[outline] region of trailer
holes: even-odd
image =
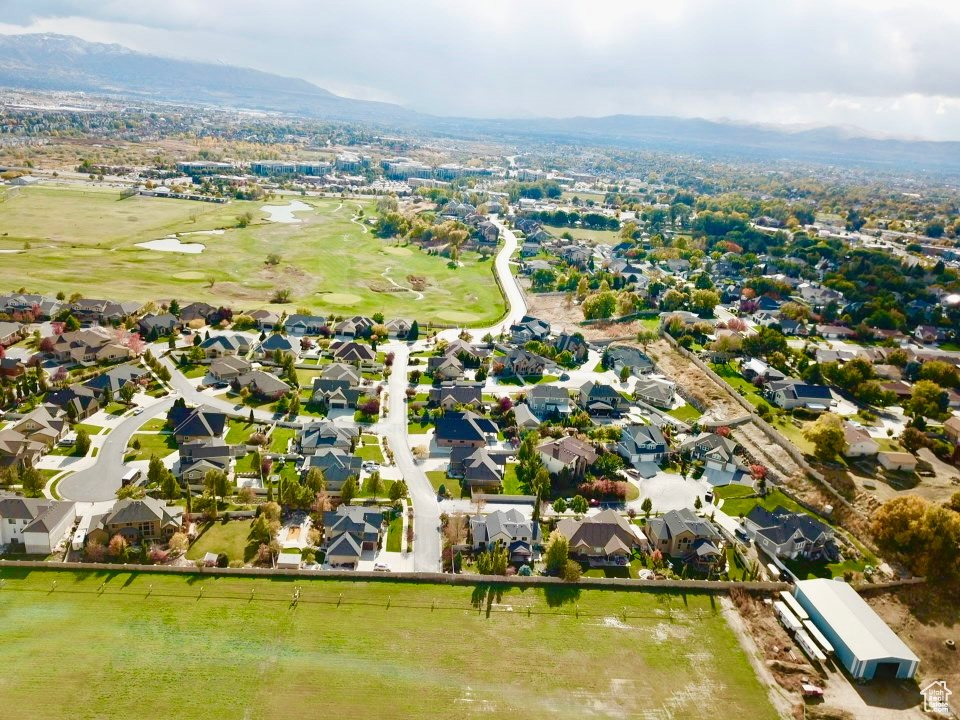
[[[832,656],[835,651],[832,645],[814,624],[810,619],[802,620],[803,627],[814,641],[827,656]]]
[[[786,630],[791,634],[795,634],[802,630],[803,626],[792,612],[783,602],[778,600],[773,603],[774,611],[778,619]]]
[[[805,653],[809,658],[820,663],[825,663],[826,657],[820,649],[814,642],[804,629],[800,629],[794,634],[794,639],[797,644]]]
[[[784,592],[780,594],[780,598],[801,622],[809,620],[809,616],[807,612],[792,594]]]

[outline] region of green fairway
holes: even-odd
[[[387,316],[454,322],[492,322],[503,314],[504,302],[492,274],[492,260],[480,260],[476,253],[463,253],[463,266],[450,268],[446,258],[425,254],[415,247],[395,248],[395,241],[377,238],[353,213],[373,214],[373,204],[322,198],[297,198],[313,209],[295,213],[299,223],[266,222],[262,205],[288,205],[288,197],[262,202],[234,201],[218,204],[137,196],[121,200],[118,190],[69,187],[27,187],[0,204],[1,250],[19,250],[3,255],[6,278],[29,278],[32,290],[52,295],[59,291],[113,299],[168,300],[172,297],[249,308],[266,305],[276,289],[290,290],[290,304],[275,306],[290,313],[303,306],[319,313],[366,314],[382,311]],[[209,233],[217,234],[180,235],[181,242],[206,245],[200,255],[137,248],[136,243],[160,239],[174,233]],[[412,290],[410,277],[425,279],[423,291]],[[249,212],[254,220],[245,227],[237,227],[238,218]],[[279,264],[266,264],[267,255],[279,255]],[[78,268],[96,267],[97,272],[78,272]]]
[[[325,580],[187,577],[146,574],[37,571],[3,568],[0,595],[0,656],[10,671],[2,682],[6,708],[27,708],[41,718],[134,718],[149,712],[159,717],[198,718],[410,717],[561,718],[604,717],[697,717],[708,704],[711,718],[765,720],[777,717],[740,646],[709,596],[643,592],[582,591],[575,588],[508,590],[501,595],[482,588]],[[291,604],[294,586],[302,587],[299,604]]]

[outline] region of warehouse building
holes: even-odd
[[[833,646],[838,660],[855,679],[910,679],[914,677],[920,660],[848,583],[829,579],[814,579],[796,582],[793,594],[809,615],[812,622]]]

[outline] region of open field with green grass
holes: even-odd
[[[547,225],[549,232],[558,237],[562,236],[565,233],[569,233],[575,240],[582,240],[591,243],[598,243],[612,245],[618,244],[621,240],[617,231],[607,230],[598,230],[586,228]]]
[[[192,718],[414,717],[555,718],[610,717],[696,717],[709,705],[712,719],[774,720],[777,716],[735,636],[719,614],[716,598],[703,595],[585,590],[569,587],[492,592],[482,588],[286,578],[273,579],[1,569],[5,585],[0,592],[0,625],[5,633],[0,658],[17,672],[6,674],[2,693],[7,708],[27,707],[44,720],[140,717],[146,707],[165,717]],[[291,605],[294,585],[302,588],[299,603]]]
[[[502,314],[505,305],[492,275],[492,260],[482,260],[474,253],[464,253],[462,267],[450,268],[446,259],[375,237],[363,223],[351,221],[360,208],[366,216],[374,214],[373,204],[324,198],[297,198],[313,209],[295,213],[299,223],[268,222],[263,205],[288,205],[288,197],[266,202],[235,201],[221,204],[136,196],[122,200],[117,189],[44,186],[24,188],[0,205],[0,222],[6,235],[0,239],[0,250],[19,250],[3,256],[7,278],[30,278],[31,289],[52,295],[59,291],[113,299],[168,300],[171,296],[234,306],[266,305],[277,287],[291,291],[290,303],[277,309],[307,307],[319,313],[368,314],[381,310],[388,317],[400,316],[466,324],[492,322]],[[183,243],[202,243],[207,247],[198,255],[138,248],[135,244],[160,239],[178,232]],[[427,279],[422,299],[410,287],[409,275]],[[247,212],[255,219],[245,227],[237,227],[237,220]],[[79,264],[98,268],[97,273],[76,273]],[[269,254],[280,255],[280,264],[268,265],[265,261]],[[394,293],[392,282],[410,291]],[[218,234],[183,234],[223,230]]]

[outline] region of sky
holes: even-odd
[[[953,0],[515,0],[168,0],[153,2],[117,0],[0,0],[0,33],[56,32],[160,55],[245,66],[304,79],[344,96],[393,102],[427,113],[479,117],[560,117],[622,114],[661,115],[805,126],[851,126],[875,135],[960,141],[960,67],[954,47],[960,37],[960,3]]]

